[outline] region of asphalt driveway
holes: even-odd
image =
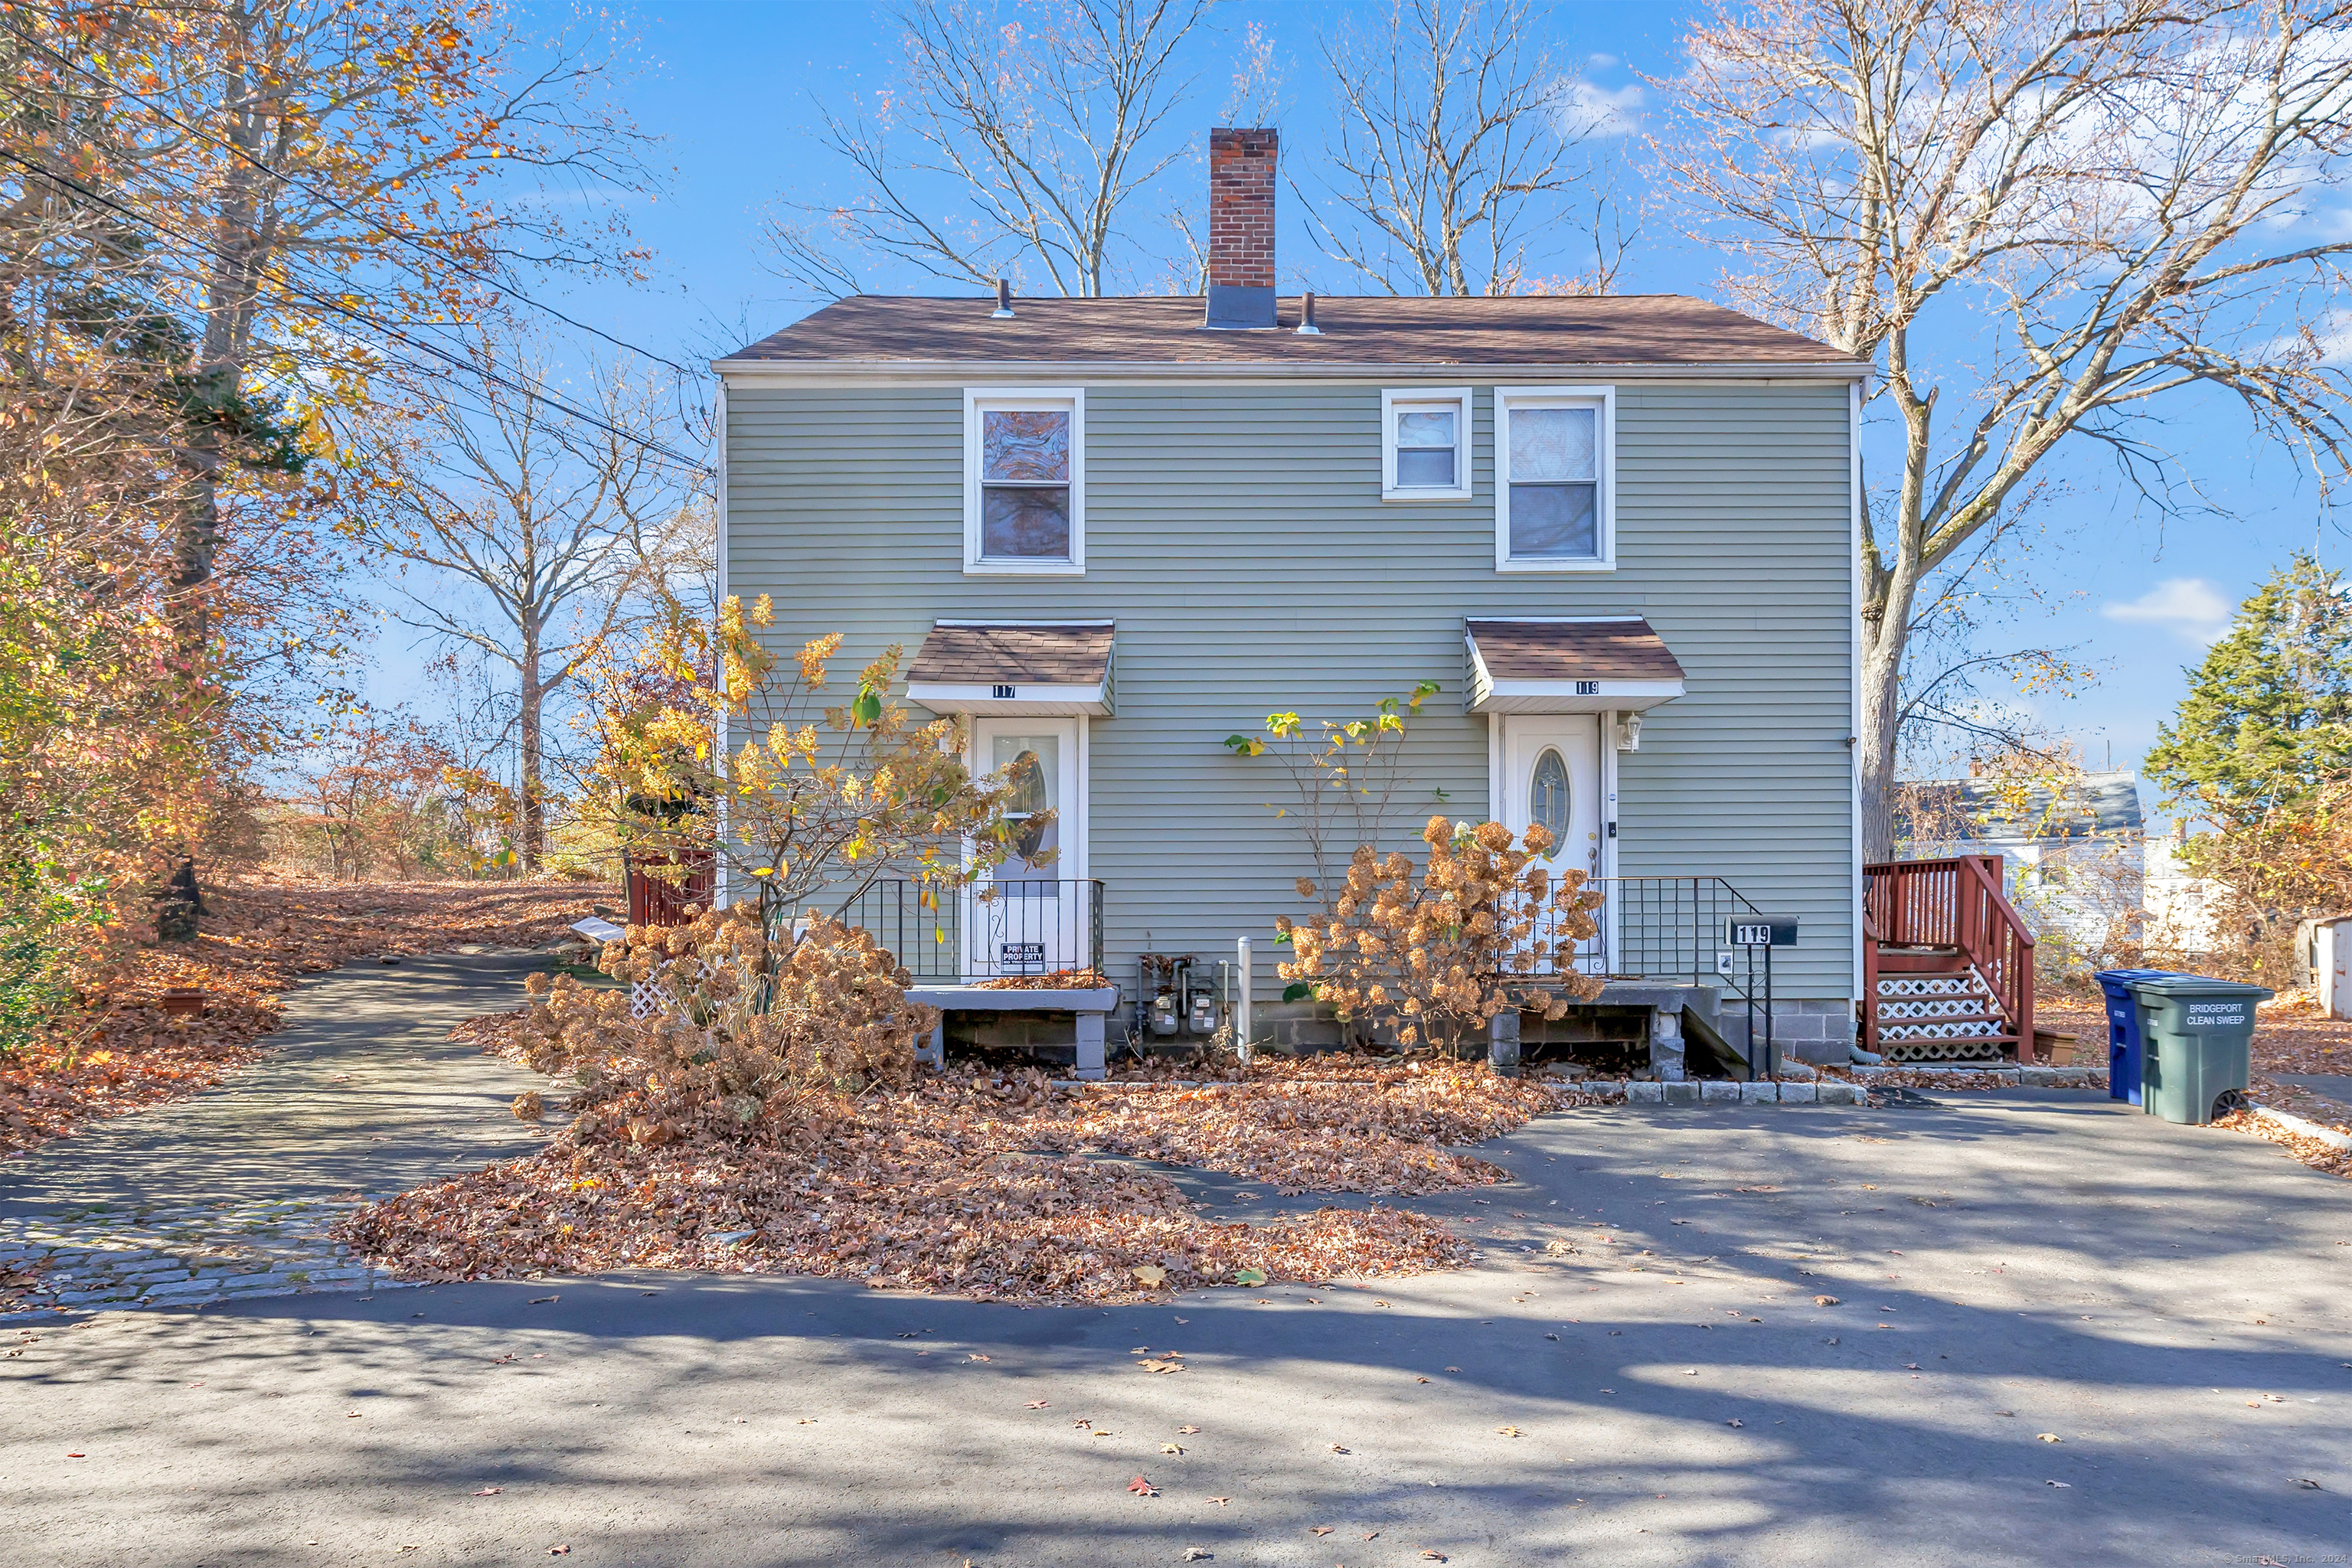
[[[1220,1290],[1141,1310],[1016,1310],[775,1278],[616,1277],[252,1300],[192,1310],[116,1312],[24,1331],[0,1362],[0,1472],[10,1498],[8,1561],[24,1564],[464,1563],[563,1557],[580,1563],[1055,1563],[1384,1564],[1727,1563],[2160,1563],[2325,1561],[2352,1541],[2352,1190],[2242,1136],[2166,1126],[2088,1096],[2022,1093],[1910,1110],[1600,1110],[1553,1116],[1487,1146],[1523,1183],[1432,1204],[1490,1241],[1477,1269],[1373,1286]],[[1142,1348],[1183,1353],[1181,1373],[1140,1370]]]

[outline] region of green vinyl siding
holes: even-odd
[[[845,671],[893,641],[913,651],[935,618],[1116,620],[1116,716],[1090,721],[1090,874],[1107,883],[1106,937],[1111,973],[1128,983],[1140,950],[1228,957],[1242,934],[1268,954],[1274,917],[1304,910],[1292,882],[1309,868],[1297,825],[1276,815],[1290,789],[1274,760],[1233,757],[1223,738],[1258,731],[1269,710],[1350,718],[1427,679],[1443,683],[1412,731],[1397,825],[1408,839],[1431,811],[1474,820],[1487,815],[1488,720],[1465,713],[1465,617],[1643,615],[1685,668],[1688,694],[1647,713],[1638,752],[1619,754],[1620,875],[1718,874],[1763,910],[1801,918],[1801,946],[1776,955],[1775,991],[1787,997],[1850,998],[1853,981],[1849,388],[1842,382],[1622,383],[1616,388],[1616,571],[1571,574],[1499,574],[1494,567],[1493,386],[1475,389],[1471,500],[1442,502],[1381,500],[1380,393],[1415,377],[1353,382],[1087,385],[1084,576],[968,576],[962,570],[962,384],[811,387],[736,384],[726,403],[729,591],[774,598],[777,648],[838,629]]]

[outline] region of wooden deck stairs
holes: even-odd
[[[1864,1046],[1895,1063],[2032,1060],[2033,939],[2005,894],[2001,857],[1993,854],[1865,866]]]

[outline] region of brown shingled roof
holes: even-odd
[[[839,361],[1188,363],[1316,366],[1347,364],[1784,364],[1867,368],[1831,347],[1725,308],[1678,296],[1463,298],[1317,297],[1318,337],[1287,331],[1204,331],[1200,297],[1017,300],[1013,320],[992,319],[993,300],[863,296],[842,300],[731,355],[728,363],[816,363]],[[1300,312],[1296,297],[1278,304],[1279,329],[1296,328]]]
[[[1490,678],[1496,680],[1667,680],[1683,679],[1685,670],[1645,619],[1577,622],[1470,620],[1466,627]]]
[[[1030,625],[939,623],[925,638],[906,675],[910,683],[950,685],[1010,684],[1093,686],[1106,681],[1115,630],[1110,624]]]

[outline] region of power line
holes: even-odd
[[[583,423],[642,447],[698,475],[709,475],[710,466],[613,424],[551,394],[542,386],[527,386],[423,340],[410,336],[404,330],[289,281],[287,291],[315,307],[351,321],[427,355],[454,369],[527,397],[536,398]],[[74,180],[3,148],[0,156],[37,175],[218,260],[234,262],[233,258],[204,240],[193,238],[152,216],[136,211]]]
[[[111,91],[138,101],[160,118],[237,156],[257,169],[363,224],[372,221],[349,205],[278,168],[243,148],[173,114],[152,99],[65,56],[40,40],[13,28],[20,40]],[[424,252],[566,324],[690,377],[700,373],[664,355],[572,317],[488,272],[452,258],[439,255],[412,236],[378,225],[371,225],[389,237]]]
[[[243,148],[173,114],[152,99],[64,55],[40,40],[12,27],[20,40],[108,89],[138,101],[163,120],[234,154],[257,170],[363,224],[372,221],[344,202],[278,169]],[[651,360],[680,374],[691,377],[698,373],[663,355],[578,320],[480,269],[435,252],[412,236],[372,223],[386,235],[508,294],[567,325]]]

